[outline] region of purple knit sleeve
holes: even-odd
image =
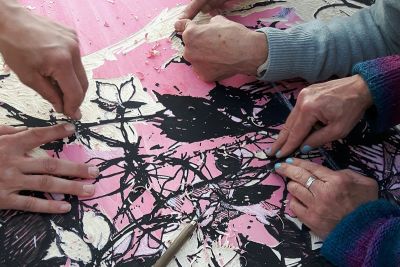
[[[325,241],[321,250],[322,255],[327,258],[330,262],[339,267],[361,267],[400,266],[400,208],[388,202],[382,200],[378,200],[362,205],[343,219],[329,235]]]
[[[356,64],[353,68],[353,74],[359,74],[367,83],[372,96],[375,107],[367,112],[367,118],[374,129],[379,132],[387,129],[400,123],[400,55],[394,55],[363,62]]]

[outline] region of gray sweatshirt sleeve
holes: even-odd
[[[266,33],[268,44],[268,54],[267,61],[259,68],[258,79],[273,81],[297,77],[301,77],[310,82],[325,80],[334,75],[342,77],[350,74],[353,65],[359,62],[379,57],[400,53],[400,0],[378,0],[371,7],[362,9],[350,17],[337,18],[327,23],[317,20],[302,24],[286,30],[281,30],[267,27],[257,30]]]

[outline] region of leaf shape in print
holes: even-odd
[[[120,100],[125,107],[125,104],[123,103],[130,101],[133,97],[136,91],[136,88],[134,84],[134,78],[132,77],[131,79],[121,84],[119,92],[119,96]]]
[[[96,81],[96,93],[100,99],[117,104],[120,103],[119,94],[119,89],[117,85],[111,83],[107,83]]]
[[[84,212],[82,221],[84,234],[85,234],[85,241],[91,244],[100,251],[104,247],[109,240],[111,233],[111,228],[110,224],[107,219],[101,214],[97,214],[92,211]]]
[[[137,101],[127,101],[129,102],[124,102],[123,105],[125,108],[130,109],[137,109],[146,104],[148,103]]]
[[[52,221],[51,222],[52,228],[54,229],[57,235],[56,242],[61,252],[71,259],[75,261],[80,262],[87,264],[92,260],[92,253],[88,245],[75,233],[71,231],[63,229],[62,227],[58,226]]]
[[[98,98],[100,99],[91,100],[91,102],[96,103],[99,107],[101,109],[110,112],[116,109],[118,105],[117,103],[106,101],[102,99]]]

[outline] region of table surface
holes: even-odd
[[[218,83],[204,83],[199,80],[182,57],[183,46],[180,38],[168,39],[175,21],[184,7],[176,0],[152,1],[139,0],[55,1],[20,1],[30,10],[76,29],[80,39],[83,60],[90,84],[87,96],[82,106],[83,114],[75,136],[45,145],[33,152],[33,156],[49,156],[80,162],[90,162],[99,166],[102,175],[93,182],[97,185],[95,196],[89,199],[79,199],[73,196],[27,192],[38,197],[66,200],[72,202],[72,211],[64,215],[49,215],[7,211],[0,212],[0,266],[151,266],[189,220],[200,216],[198,229],[169,266],[328,266],[319,253],[322,242],[297,220],[286,205],[290,198],[283,180],[272,172],[274,162],[263,152],[270,146],[289,112],[285,99],[294,105],[297,92],[307,85],[299,79],[272,83],[260,82],[246,76],[237,76]],[[354,169],[378,180],[382,195],[395,201],[398,199],[399,135],[396,128],[378,136],[372,134],[362,121],[347,138],[302,157],[333,167]],[[305,21],[351,15],[357,10],[347,7],[341,0],[331,1],[315,0],[289,1],[247,1],[230,7],[226,13],[230,18],[254,29],[265,26],[287,28]],[[0,123],[41,127],[55,124],[67,120],[51,110],[51,106],[19,82],[15,75],[4,68],[0,73]],[[355,1],[361,9],[368,1]],[[199,20],[207,20],[208,16],[200,16]]]

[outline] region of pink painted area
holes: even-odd
[[[80,39],[82,54],[87,55],[115,43],[141,29],[158,15],[162,10],[176,6],[178,4],[176,0],[150,1],[145,1],[117,0],[113,1],[101,0],[91,1],[71,0],[65,1],[43,0],[19,0],[21,4],[34,8],[31,12],[46,16],[59,23],[67,26],[76,30]]]
[[[223,245],[226,240],[231,246],[239,246],[236,240],[240,240],[238,234],[242,234],[246,238],[254,242],[264,244],[268,246],[273,247],[277,246],[280,243],[275,238],[271,236],[265,228],[264,224],[260,222],[253,216],[246,214],[244,214],[230,221],[228,225],[228,230],[225,237],[221,240]]]

